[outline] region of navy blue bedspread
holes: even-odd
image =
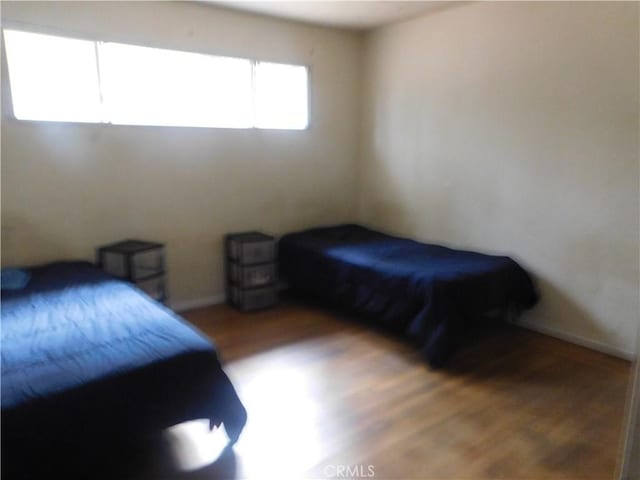
[[[130,285],[107,275],[87,262],[61,262],[31,269],[32,278],[26,288],[16,291],[3,291],[1,319],[2,335],[2,440],[3,470],[12,462],[39,462],[41,453],[52,450],[75,451],[84,443],[99,442],[110,444],[150,434],[184,421],[206,418],[213,424],[224,423],[231,441],[236,440],[245,423],[246,413],[230,381],[222,369],[213,344],[183,320]]]
[[[371,321],[388,327],[409,337],[418,343],[426,360],[434,367],[443,365],[466,331],[479,327],[488,314],[530,308],[537,302],[538,296],[530,276],[512,258],[452,249],[388,235],[356,225],[342,225],[312,229],[283,236],[279,243],[279,262],[280,274],[294,290],[311,295],[335,306],[345,308]]]

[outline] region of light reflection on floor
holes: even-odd
[[[235,449],[240,458],[252,459],[250,464],[241,464],[241,472],[244,478],[299,478],[301,473],[310,468],[319,460],[319,436],[317,430],[318,406],[312,395],[310,385],[302,370],[281,362],[270,362],[243,383],[239,393],[249,413],[248,423]]]
[[[239,461],[236,478],[277,479],[298,479],[302,473],[313,467],[320,459],[321,452],[318,428],[319,408],[313,396],[313,387],[309,378],[304,375],[303,369],[276,359],[263,359],[259,369],[253,365],[242,374],[243,382],[234,382],[248,413],[247,424],[238,442],[233,448]],[[182,472],[190,472],[205,469],[216,461],[228,443],[224,427],[208,432],[208,421],[202,420],[177,425],[165,431],[165,438],[174,468]]]
[[[228,439],[223,426],[209,431],[209,420],[197,420],[176,425],[164,431],[164,438],[167,443],[172,463],[178,470],[186,472],[197,470],[205,467],[216,461],[226,447]]]

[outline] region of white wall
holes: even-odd
[[[95,246],[130,236],[167,242],[172,300],[179,303],[208,299],[222,292],[221,239],[225,232],[256,228],[278,233],[307,226],[359,219],[374,226],[427,240],[512,255],[537,276],[544,300],[524,321],[541,328],[620,353],[632,351],[638,312],[638,3],[579,3],[459,3],[437,13],[377,30],[364,40],[357,34],[238,13],[197,3],[141,2],[2,2],[3,20],[31,24],[59,33],[69,32],[91,38],[311,65],[311,129],[303,132],[53,124],[16,121],[12,119],[4,53],[2,60],[2,260],[4,265],[42,262],[64,258],[92,258]]]
[[[222,293],[222,237],[225,232],[259,228],[275,234],[308,226],[353,220],[355,201],[354,186],[358,140],[361,37],[356,34],[250,15],[190,2],[2,2],[3,22],[29,23],[50,32],[71,33],[87,38],[307,65],[311,66],[311,128],[306,131],[276,131],[57,124],[17,121],[12,118],[4,52],[2,60],[2,264],[28,264],[70,258],[93,259],[95,246],[129,237],[167,242],[170,294],[174,303],[195,302]]]
[[[608,2],[483,2],[454,5],[444,11],[377,30],[367,37],[364,70],[363,130],[358,203],[359,218],[368,224],[421,239],[513,256],[537,277],[543,301],[524,321],[550,332],[628,356],[633,351],[639,311],[638,70],[638,3]]]

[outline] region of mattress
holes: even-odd
[[[280,274],[293,290],[312,296],[328,304],[350,311],[369,321],[399,332],[416,342],[428,362],[435,367],[443,366],[467,331],[480,328],[497,313],[518,312],[531,307],[538,301],[538,295],[531,276],[512,258],[456,249],[394,236],[353,224],[318,228],[287,234],[279,242],[279,264]]]
[[[205,418],[213,425],[224,424],[231,441],[237,440],[246,420],[246,412],[220,362],[214,345],[192,326],[130,284],[109,276],[85,262],[61,262],[30,269],[31,278],[24,290],[2,291],[2,389],[1,393],[3,470],[12,467],[24,468],[47,457],[53,458],[61,452],[82,451],[83,444],[98,443],[103,447],[151,434],[184,421]]]

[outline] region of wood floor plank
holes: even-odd
[[[184,473],[166,463],[140,472],[139,478],[196,479],[246,478],[267,479],[337,478],[337,468],[350,468],[362,478],[373,472],[378,479],[613,479],[616,473],[630,363],[513,326],[496,330],[461,349],[446,369],[431,370],[411,344],[368,327],[339,314],[290,302],[272,310],[250,314],[241,313],[222,305],[188,312],[183,316],[216,342],[227,371],[249,413],[248,424],[233,452],[226,452],[218,461]]]

